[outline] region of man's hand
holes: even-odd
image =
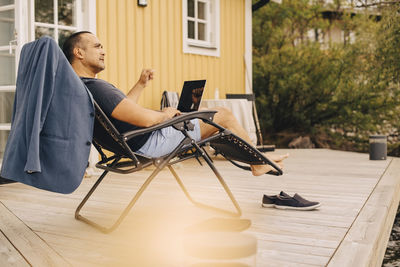
[[[154,70],[152,69],[143,69],[138,82],[137,84],[139,84],[144,87],[146,87],[148,82],[151,80],[153,80],[154,74]]]
[[[170,119],[176,116],[180,115],[180,111],[175,108],[171,107],[166,107],[162,109],[162,112],[166,114],[167,115],[167,119]]]
[[[128,97],[129,98],[136,103],[137,103],[138,100],[142,92],[147,85],[148,82],[153,79],[154,75],[154,70],[152,69],[143,69],[139,79],[137,82],[131,89],[128,93],[127,95]]]

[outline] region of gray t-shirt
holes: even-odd
[[[121,121],[111,117],[111,115],[116,106],[127,96],[113,85],[103,80],[94,78],[88,78],[80,77],[85,84],[91,93],[95,101],[100,107],[117,129],[121,133],[122,133],[134,130],[141,129],[140,127]],[[135,137],[129,140],[128,144],[134,152],[142,147],[148,139],[150,135],[150,133]]]

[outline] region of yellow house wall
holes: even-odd
[[[143,68],[153,68],[156,72],[155,78],[145,90],[140,100],[140,104],[153,109],[159,108],[161,95],[164,90],[180,92],[184,80],[199,79],[207,79],[206,89],[204,98],[214,98],[214,88],[219,88],[220,97],[224,98],[226,93],[245,93],[245,72],[244,59],[245,47],[244,40],[245,0],[220,0],[220,57],[215,57],[183,53],[182,42],[182,0],[148,0],[148,7],[139,7],[136,0],[97,0],[97,35],[105,47],[106,57],[106,69],[98,77],[108,81],[116,86],[126,93],[136,82]]]

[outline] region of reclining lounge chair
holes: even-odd
[[[189,200],[198,206],[211,208],[237,216],[241,215],[240,207],[223,179],[203,149],[208,144],[230,160],[254,164],[271,164],[278,175],[283,172],[259,152],[241,139],[213,122],[214,111],[200,111],[181,115],[159,125],[126,133],[119,133],[97,104],[92,105],[91,96],[53,39],[47,37],[43,37],[25,45],[21,53],[17,84],[12,126],[10,135],[16,136],[15,142],[8,143],[9,148],[2,165],[2,177],[54,192],[67,194],[73,192],[81,183],[87,162],[93,133],[93,143],[102,157],[96,166],[104,171],[84,198],[75,212],[75,218],[83,221],[104,232],[110,232],[118,226],[151,182],[163,168],[168,167]],[[109,171],[124,174],[139,171],[151,164],[156,167],[115,222],[111,227],[104,227],[81,215],[80,211]],[[208,206],[193,200],[171,165],[195,157],[202,157],[212,169],[231,200],[235,208],[234,212]],[[160,158],[149,158],[134,153],[127,144],[128,140],[135,136],[154,131],[167,126],[172,126],[184,133],[185,139],[169,154]],[[187,132],[194,127],[189,121],[195,117],[218,128],[218,133],[199,142],[192,140]],[[36,136],[33,150],[25,146],[25,136]],[[26,106],[33,106],[37,112],[31,121],[25,118],[34,113],[30,110],[25,110]],[[113,155],[107,156],[104,150],[112,151]],[[25,164],[34,165],[35,170],[29,166],[24,169]],[[19,160],[24,157],[29,160]],[[93,116],[95,116],[93,129]]]
[[[95,122],[94,129],[93,144],[101,155],[101,159],[95,166],[105,171],[102,174],[82,201],[75,212],[75,218],[91,225],[103,232],[107,233],[113,231],[122,221],[140,197],[150,183],[163,168],[167,167],[173,175],[188,199],[194,204],[200,207],[208,208],[235,216],[240,216],[242,212],[236,200],[224,180],[203,148],[205,145],[209,145],[226,158],[239,167],[246,169],[250,168],[239,164],[235,161],[251,164],[270,164],[275,170],[272,174],[279,175],[283,174],[280,168],[271,162],[256,149],[234,134],[213,122],[215,111],[199,111],[185,114],[174,118],[161,124],[147,128],[124,133],[119,133],[97,104],[95,102]],[[81,209],[85,204],[109,171],[123,174],[130,173],[142,170],[142,169],[154,164],[155,169],[143,184],[115,222],[109,227],[104,227],[80,214]],[[182,181],[172,166],[178,162],[197,157],[202,157],[214,173],[230,199],[235,209],[234,211],[226,210],[201,203],[193,199],[187,190]],[[127,144],[128,140],[133,137],[160,129],[168,126],[172,126],[183,133],[185,137],[179,145],[169,154],[160,158],[150,158],[134,153]],[[204,122],[213,125],[218,129],[218,133],[210,137],[197,142],[191,139],[187,132],[194,128],[190,121],[195,118],[201,119]],[[113,156],[107,156],[103,149],[113,152]]]

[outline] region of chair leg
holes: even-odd
[[[79,214],[81,210],[101,182],[107,174],[109,170],[105,170],[92,187],[77,208],[75,214],[75,218],[84,222],[90,225],[104,233],[109,233],[116,229],[120,224],[141,196],[148,186],[156,176],[168,163],[185,143],[183,141],[166,159],[162,161],[145,181],[128,204],[115,222],[109,227],[105,227]],[[168,167],[189,200],[196,205],[205,208],[207,208],[235,216],[240,216],[242,213],[240,207],[229,188],[205,151],[194,142],[194,146],[200,151],[202,156],[213,171],[236,209],[236,212],[234,212],[198,202],[193,199],[188,192],[183,183],[174,170],[169,164]],[[119,159],[116,159],[111,165],[112,168],[117,163]]]
[[[141,196],[148,186],[156,176],[168,163],[171,159],[175,157],[178,151],[185,145],[189,143],[191,139],[187,137],[165,158],[160,162],[157,161],[156,168],[151,174],[145,181],[125,208],[121,214],[115,222],[108,228],[100,225],[86,218],[79,214],[81,209],[98,186],[108,172],[106,169],[96,182],[80,204],[77,209],[75,213],[75,218],[84,222],[88,224],[105,233],[111,232],[117,228]],[[113,168],[118,162],[121,158],[117,158],[111,163],[110,168]]]
[[[80,204],[77,209],[75,213],[75,218],[84,222],[90,225],[104,233],[109,233],[116,229],[120,224],[141,196],[151,182],[161,170],[163,168],[156,168],[139,189],[135,195],[125,208],[121,214],[115,222],[110,227],[106,227],[102,226],[87,218],[79,214],[81,209],[95,190],[106,175],[109,171],[104,171],[102,175],[99,178],[85,197]]]
[[[209,209],[227,214],[233,216],[240,217],[242,213],[241,209],[238,203],[234,197],[232,193],[222,177],[211,161],[205,157],[203,156],[210,167],[213,171],[222,186],[227,194],[236,210],[236,212],[223,209],[213,206],[199,202],[193,199],[184,185],[182,181],[178,175],[172,167],[173,166],[168,166],[169,169],[178,183],[184,193],[189,200],[195,205],[200,207]]]

